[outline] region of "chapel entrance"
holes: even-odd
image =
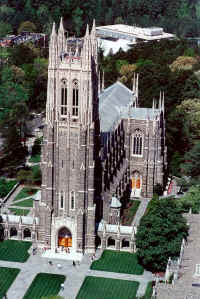
[[[72,236],[70,231],[65,227],[64,227],[60,229],[58,233],[58,246],[71,247],[72,247]]]
[[[131,193],[131,197],[140,197],[141,195],[141,191],[142,179],[140,173],[136,171],[136,172],[133,173],[131,180],[131,189],[132,189]]]

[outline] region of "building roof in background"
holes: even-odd
[[[175,35],[168,33],[164,32],[162,27],[151,27],[143,28],[135,26],[131,26],[123,24],[117,24],[115,25],[100,26],[96,28],[97,32],[97,36],[104,37],[108,36],[117,38],[121,38],[130,40],[140,39],[146,41],[158,40],[163,39],[170,39],[175,37]]]

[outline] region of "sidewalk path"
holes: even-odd
[[[54,259],[52,260],[53,264],[51,267],[48,263],[49,259],[43,258],[38,255],[30,256],[26,263],[8,262],[4,261],[0,261],[0,267],[4,267],[17,268],[22,269],[18,275],[8,291],[7,295],[9,299],[22,299],[25,293],[31,284],[34,278],[37,274],[42,272],[48,273],[65,275],[66,279],[64,285],[64,291],[60,291],[59,295],[63,296],[64,298],[71,299],[75,299],[82,284],[86,276],[93,276],[109,278],[117,279],[121,279],[134,281],[138,281],[140,284],[138,289],[137,296],[141,296],[144,295],[146,288],[148,282],[152,280],[152,273],[145,271],[143,275],[136,275],[116,273],[100,271],[91,270],[89,269],[91,264],[89,256],[85,255],[82,260],[80,266],[73,267],[72,261],[66,260],[58,260]],[[57,266],[57,264],[61,264],[62,268],[60,270]]]
[[[132,225],[138,226],[141,218],[144,214],[146,209],[149,202],[150,201],[144,198],[143,198],[140,200],[141,202],[135,216],[133,220]]]

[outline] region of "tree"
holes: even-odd
[[[178,117],[182,119],[183,131],[188,140],[188,148],[191,148],[191,144],[193,145],[195,141],[199,138],[200,134],[200,99],[195,98],[193,99],[189,99],[182,101],[181,105],[176,106]]]
[[[183,213],[189,212],[190,207],[192,209],[192,213],[199,213],[200,211],[200,185],[195,185],[197,186],[191,186],[185,195],[181,198],[176,201],[177,206]]]
[[[22,22],[19,27],[18,30],[18,34],[19,34],[24,31],[27,32],[36,32],[37,30],[37,29],[34,23],[33,23],[29,21],[24,21],[26,22]]]
[[[185,153],[184,158],[185,162],[182,164],[181,165],[182,172],[186,175],[191,177],[193,181],[197,182],[195,183],[200,183],[200,142],[198,141],[191,149],[191,150]]]
[[[29,170],[22,169],[18,171],[17,176],[17,180],[21,183],[33,184],[32,183],[33,179],[32,176],[32,172],[33,171]]]
[[[0,22],[0,38],[4,37],[8,34],[10,33],[11,34],[13,30],[11,25],[7,23],[5,23],[1,21]]]
[[[41,140],[42,142],[41,138],[36,138],[38,139],[35,139],[32,149],[32,156],[36,155],[41,153]]]
[[[149,207],[146,215],[141,218],[140,224],[137,231],[136,238],[136,245],[138,249],[137,254],[138,258],[140,262],[145,268],[154,272],[159,271],[164,271],[169,257],[174,258],[179,256],[182,239],[187,237],[188,232],[188,228],[185,220],[176,206],[175,202],[171,199],[163,199],[159,200],[152,200]]]
[[[188,70],[192,70],[199,67],[200,58],[199,57],[183,56],[178,56],[175,61],[170,65],[170,69],[173,71]]]

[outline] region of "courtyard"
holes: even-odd
[[[6,292],[8,299],[18,299],[41,298],[42,296],[55,295],[59,294],[65,298],[70,299],[92,298],[90,294],[94,294],[93,287],[102,289],[103,291],[99,292],[97,299],[124,298],[118,295],[119,292],[126,293],[126,299],[129,292],[133,296],[129,298],[135,298],[135,293],[143,295],[145,293],[148,282],[152,280],[151,273],[144,271],[143,275],[137,275],[122,273],[116,268],[114,272],[90,270],[91,258],[89,255],[84,255],[82,261],[73,266],[72,260],[51,259],[51,263],[49,263],[49,259],[41,257],[41,252],[38,248],[37,254],[29,256],[28,251],[32,253],[31,242],[26,242],[11,240],[1,241],[0,256],[0,285],[4,278],[6,282],[5,287],[2,292]],[[110,258],[111,263],[108,262],[109,266],[114,262],[115,256],[111,250],[111,256],[107,255],[107,251],[105,251],[106,258]],[[120,261],[120,265],[127,262],[122,255],[120,258],[120,253],[115,252],[116,256],[119,253]],[[109,293],[113,294],[113,289],[116,290],[117,297],[110,297]],[[61,283],[64,283],[64,290],[61,290]],[[97,257],[100,257],[100,250]],[[85,293],[88,297],[83,297]],[[134,260],[134,255],[131,256]],[[105,295],[102,298],[101,294]]]

